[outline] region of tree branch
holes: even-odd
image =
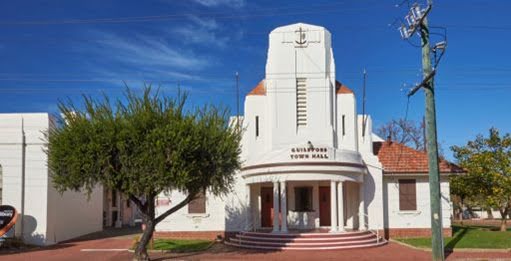
[[[181,202],[175,206],[165,212],[159,216],[155,219],[155,224],[157,224],[167,217],[168,216],[180,209],[196,198],[197,193],[191,193]]]
[[[145,214],[145,212],[147,205],[147,201],[146,203],[142,203],[142,201],[138,198],[135,196],[131,194],[129,194],[129,196],[130,200],[134,202],[137,206],[140,211]]]

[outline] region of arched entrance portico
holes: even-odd
[[[249,206],[246,230],[269,229],[275,233],[287,233],[290,229],[297,230],[327,230],[331,232],[339,232],[347,230],[365,230],[365,212],[363,182],[363,178],[366,171],[363,164],[351,162],[316,161],[312,162],[279,162],[249,165],[242,169],[242,176],[247,187]]]

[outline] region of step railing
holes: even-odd
[[[367,213],[364,213],[364,218],[363,222],[365,229],[366,229],[372,233],[376,235],[377,241],[376,243],[379,244],[380,238],[379,232],[381,227],[380,222],[381,221],[376,222],[376,231],[369,229],[369,217]]]

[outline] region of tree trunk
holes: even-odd
[[[146,220],[148,221],[144,221],[145,225],[145,229],[142,235],[142,236],[136,246],[134,260],[141,261],[146,261],[150,260],[147,250],[147,246],[152,237],[154,230],[155,224],[154,226],[154,221],[150,220]]]
[[[504,208],[506,209],[501,209],[500,212],[502,218],[501,222],[500,231],[507,231],[507,219],[509,208]]]
[[[147,246],[153,235],[156,223],[155,220],[155,196],[149,195],[146,200],[145,207],[141,208],[141,212],[143,221],[145,225],[145,228],[141,237],[135,248],[134,260],[141,261],[146,261],[150,260],[147,250]]]
[[[487,208],[486,210],[488,218],[487,216],[487,218],[490,219],[494,219],[492,208]]]
[[[463,220],[464,204],[464,198],[462,197],[460,197],[460,211],[459,216],[460,222],[462,226],[464,225]]]
[[[136,246],[135,251],[134,260],[139,261],[146,261],[150,260],[149,256],[147,252],[147,246],[151,239],[156,225],[171,214],[175,212],[185,206],[197,196],[197,192],[191,193],[181,202],[165,212],[156,218],[155,215],[155,199],[157,194],[153,194],[146,196],[146,202],[144,203],[137,197],[133,195],[130,195],[130,198],[138,207],[142,216],[143,221],[145,225],[145,229],[139,241]]]

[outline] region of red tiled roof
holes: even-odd
[[[247,95],[266,95],[266,89],[264,85],[264,80],[261,80],[258,85],[251,90]]]
[[[404,174],[408,173],[421,174],[427,174],[429,169],[428,164],[428,157],[426,152],[418,151],[400,143],[389,141],[383,142],[373,142],[373,149],[374,153],[382,164],[384,174]],[[439,165],[441,173],[461,173],[465,172],[462,168],[445,160],[440,159]]]
[[[264,80],[261,80],[258,84],[258,85],[253,88],[247,95],[266,95],[266,89],[264,85]],[[353,91],[345,85],[337,81],[336,82],[336,93],[339,94],[353,93]]]
[[[344,85],[341,83],[337,81],[336,82],[336,94],[340,94],[353,93],[353,91],[345,85]]]

